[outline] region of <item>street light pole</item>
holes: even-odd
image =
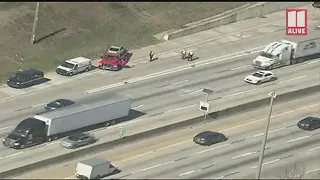
[[[31,44],[33,45],[35,41],[36,36],[35,32],[36,34],[36,29],[38,18],[39,5],[39,1],[38,3],[37,1],[35,14],[33,27],[31,39]]]
[[[269,94],[271,97],[269,109],[269,113],[267,119],[267,123],[264,136],[263,142],[260,152],[259,163],[258,170],[257,174],[256,179],[260,179],[261,171],[263,162],[264,154],[267,138],[270,122],[272,112],[273,102],[273,101],[276,96],[276,95],[275,91],[274,91]]]

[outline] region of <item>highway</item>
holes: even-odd
[[[33,88],[28,89],[29,93],[0,101],[0,118],[0,133],[1,139],[18,123],[25,118],[43,110],[43,105],[52,100],[63,97],[81,97],[81,93],[94,93],[98,91],[118,92],[128,96],[134,100],[132,108],[145,114],[125,123],[96,132],[95,135],[100,138],[100,142],[111,140],[117,138],[119,126],[124,127],[128,135],[148,129],[182,120],[187,117],[202,114],[197,110],[197,105],[205,96],[200,91],[204,88],[212,88],[215,93],[209,98],[216,108],[221,108],[232,105],[236,102],[240,103],[255,97],[264,97],[272,90],[287,91],[295,88],[318,84],[318,76],[313,72],[319,72],[320,67],[316,65],[320,60],[315,60],[274,70],[279,79],[275,81],[260,86],[250,85],[243,82],[244,76],[255,71],[251,66],[252,60],[265,45],[272,41],[281,39],[284,35],[283,22],[277,19],[272,25],[268,24],[268,31],[265,26],[254,28],[242,33],[242,39],[237,35],[227,36],[228,38],[217,41],[210,41],[192,46],[196,53],[201,58],[191,63],[180,60],[179,51],[162,55],[162,59],[151,64],[141,64],[129,69],[119,72],[95,71],[88,75],[83,74],[76,77],[69,78],[73,83],[55,84],[37,91]],[[69,151],[60,147],[57,141],[32,148],[21,150],[15,150],[0,146],[0,160],[1,172],[25,164]],[[12,90],[11,94],[20,94],[16,90]],[[315,21],[310,21],[310,27],[314,26]],[[128,84],[123,84],[124,80],[128,80]]]
[[[72,178],[72,175],[75,171],[77,161],[84,159],[88,159],[94,156],[104,158],[110,161],[121,169],[121,173],[109,177],[112,178],[138,179],[149,178],[175,178],[188,179],[197,178],[201,179],[238,178],[254,178],[265,125],[268,108],[262,108],[248,112],[244,112],[236,116],[228,117],[221,119],[226,123],[215,122],[215,121],[208,123],[204,126],[198,126],[164,135],[137,143],[125,146],[70,162],[26,174],[15,178],[39,178],[43,177],[52,178]],[[282,167],[297,163],[304,161],[305,172],[309,172],[320,168],[317,163],[308,163],[314,161],[314,157],[319,155],[319,146],[320,130],[310,131],[304,131],[295,126],[298,121],[307,116],[320,116],[319,110],[320,106],[319,100],[320,94],[318,94],[288,101],[287,103],[278,104],[274,106],[265,154],[262,176],[262,178],[272,178],[279,177],[281,171],[270,171],[278,167]],[[218,131],[224,133],[229,139],[225,142],[209,146],[200,146],[192,142],[193,136],[205,130],[209,130]]]

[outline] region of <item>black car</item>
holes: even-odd
[[[227,139],[227,138],[224,134],[216,132],[209,131],[205,131],[203,132],[198,134],[194,137],[193,141],[198,144],[203,145],[207,145],[207,146],[221,142],[226,141]]]
[[[48,111],[57,109],[63,107],[71,105],[75,103],[74,101],[66,99],[58,99],[54,101],[49,103],[46,106],[45,104],[45,109],[48,110]]]
[[[298,122],[297,126],[301,129],[305,130],[310,131],[320,128],[320,118],[316,117],[307,117],[303,119]]]
[[[33,85],[37,84],[43,80],[44,78],[44,74],[42,71],[35,69],[29,69],[25,70],[21,70],[17,72],[7,80],[7,84],[9,87],[16,88],[24,88],[29,87]]]

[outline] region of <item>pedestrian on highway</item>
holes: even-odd
[[[154,54],[151,50],[149,54],[150,62],[153,61]]]
[[[193,59],[193,55],[194,55],[193,51],[190,51],[188,54],[188,61],[192,61]]]
[[[181,58],[183,61],[185,59],[187,54],[186,50],[182,50],[181,53],[182,57],[181,55]]]

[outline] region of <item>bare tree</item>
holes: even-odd
[[[305,175],[305,166],[302,164],[297,165],[297,163],[294,163],[294,164],[287,166],[287,167],[283,173],[283,176],[282,174],[281,179],[303,179],[303,178]]]

